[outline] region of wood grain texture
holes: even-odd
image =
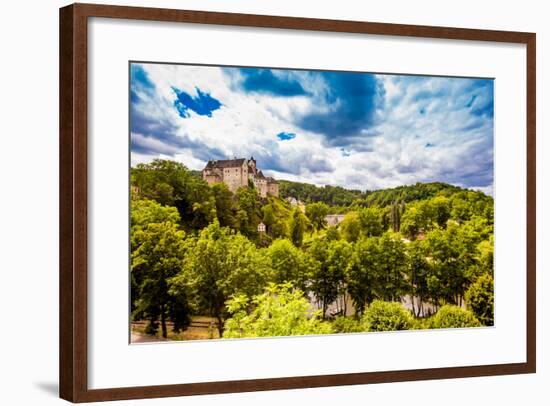
[[[59,90],[59,118],[60,122],[59,149],[60,158],[59,177],[59,228],[60,232],[59,241],[59,262],[60,266],[59,283],[60,294],[59,301],[59,338],[60,342],[59,367],[60,396],[65,399],[74,400],[73,392],[74,388],[73,378],[74,374],[74,363],[72,358],[74,350],[73,317],[73,278],[72,271],[73,251],[72,246],[73,236],[72,232],[73,226],[72,220],[73,206],[73,185],[72,166],[73,162],[72,145],[72,139],[74,131],[72,120],[73,114],[73,87],[74,83],[73,72],[73,28],[72,11],[74,7],[70,6],[60,10],[60,48],[59,63],[60,67]]]
[[[532,33],[527,42],[527,99],[526,103],[527,121],[526,127],[527,139],[527,166],[526,170],[527,186],[526,196],[527,204],[527,228],[526,232],[527,238],[527,256],[526,260],[527,280],[527,326],[526,330],[527,338],[527,364],[529,367],[529,372],[536,372],[536,248],[536,136],[536,36]]]
[[[60,9],[60,175],[60,316],[60,397],[73,402],[84,402],[207,394],[375,383],[471,377],[510,374],[532,373],[536,371],[536,52],[536,36],[532,33],[392,24],[224,13],[84,4],[75,4]],[[89,17],[95,17],[284,29],[288,29],[461,40],[502,42],[526,44],[527,48],[527,165],[525,173],[527,177],[527,326],[527,333],[526,363],[345,374],[218,382],[89,390],[87,382],[87,163],[87,23]]]

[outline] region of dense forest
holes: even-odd
[[[360,191],[331,186],[320,186],[279,180],[281,197],[261,198],[251,183],[233,193],[222,183],[209,186],[197,172],[189,170],[182,164],[167,160],[157,160],[131,168],[131,320],[142,325],[144,333],[174,339],[249,337],[438,328],[490,326],[493,322],[493,199],[485,194],[442,183],[423,183],[376,191]],[[189,333],[193,324],[207,325],[208,335],[196,337]],[[327,226],[326,215],[343,214],[343,220],[336,226]],[[290,204],[288,197],[303,201],[306,209]],[[265,224],[265,231],[257,229],[260,223]]]

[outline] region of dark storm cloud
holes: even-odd
[[[239,84],[244,91],[269,94],[275,96],[284,96],[284,97],[305,95],[307,93],[297,79],[290,78],[286,78],[276,75],[273,70],[269,69],[249,68],[241,68],[240,72],[244,80]]]
[[[384,92],[383,85],[371,74],[344,72],[317,72],[313,75],[318,75],[327,84],[327,90],[323,94],[317,95],[314,104],[325,104],[329,109],[325,112],[313,112],[297,118],[296,124],[306,130],[321,134],[324,136],[328,145],[342,147],[348,146],[357,137],[367,138],[369,133],[361,130],[367,130],[374,125],[376,108],[383,102]]]

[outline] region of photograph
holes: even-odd
[[[328,334],[364,334],[441,329],[494,327],[494,77],[459,77],[395,73],[214,65],[167,62],[130,61],[128,91],[129,131],[129,343],[300,336]]]

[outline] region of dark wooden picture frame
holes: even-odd
[[[536,112],[536,37],[534,33],[513,32],[315,19],[193,11],[83,4],[75,4],[60,9],[60,358],[60,397],[73,402],[83,402],[284,389],[437,379],[532,373],[536,371]],[[527,49],[526,67],[527,161],[525,172],[527,178],[526,213],[527,234],[526,277],[527,295],[526,362],[522,363],[326,375],[214,382],[203,382],[169,385],[100,389],[88,389],[87,260],[87,212],[88,198],[87,111],[88,21],[90,17],[187,23],[352,33],[525,44]]]

